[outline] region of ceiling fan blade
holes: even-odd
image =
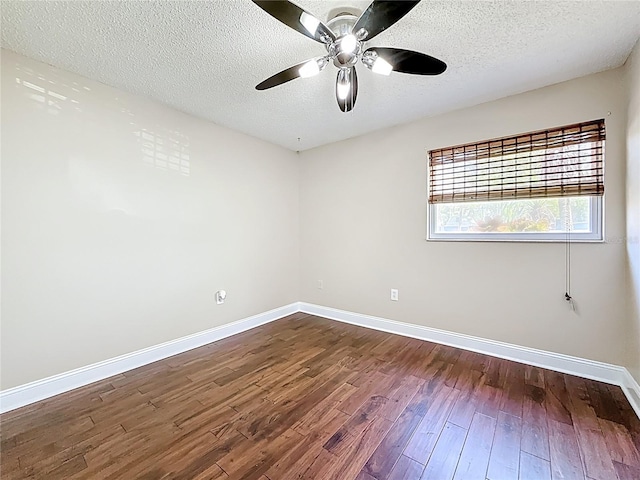
[[[253,0],[254,3],[276,19],[306,36],[321,43],[329,43],[337,39],[331,30],[313,15],[289,1],[285,0]]]
[[[300,77],[310,77],[316,75],[325,68],[329,61],[329,56],[314,58],[290,67],[272,76],[255,86],[256,90],[265,90],[282,84]]]
[[[393,0],[374,0],[364,12],[360,16],[353,28],[353,32],[363,41],[368,41],[397,22],[419,3],[421,0],[391,1]],[[358,34],[361,29],[365,29],[366,33]]]
[[[358,86],[357,76],[355,67],[347,68],[343,68],[338,71],[336,83],[336,96],[338,104],[342,112],[348,112],[352,110],[355,105],[357,96]]]
[[[255,88],[258,90],[265,90],[285,83],[300,77],[300,68],[305,65],[309,61],[306,61],[288,68],[270,77],[258,84]]]
[[[444,72],[447,67],[446,63],[438,59],[422,53],[408,50],[386,47],[373,47],[366,50],[364,56],[366,57],[368,52],[374,52],[378,58],[381,58],[391,66],[393,71],[404,73],[422,75],[438,75]],[[375,61],[374,64],[373,70],[375,71]]]

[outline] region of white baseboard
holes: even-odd
[[[636,380],[625,367],[625,378],[620,386],[627,397],[628,400],[640,419],[640,386]]]
[[[599,381],[620,386],[640,418],[640,386],[626,368],[619,366],[462,334],[306,303],[297,302],[231,323],[97,363],[6,390],[0,392],[0,414],[95,382],[156,361],[193,349],[265,324],[294,313],[301,312],[364,327],[451,346]]]
[[[620,386],[637,414],[640,418],[640,387],[625,367],[506,343],[402,322],[301,302],[300,311],[326,318],[381,331],[433,342],[489,355],[522,363]]]
[[[293,303],[288,305],[237,321],[160,344],[93,364],[9,389],[0,392],[0,414],[89,384],[109,377],[210,343],[245,331],[270,322],[299,311],[299,303]]]

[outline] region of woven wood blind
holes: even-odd
[[[603,119],[547,130],[429,151],[429,184],[430,188],[429,203],[447,203],[549,197],[596,195],[604,195],[604,160],[605,126]]]

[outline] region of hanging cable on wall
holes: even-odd
[[[566,227],[565,250],[565,300],[569,303],[572,310],[575,311],[575,305],[571,293],[571,217],[569,199],[565,199],[565,215]]]

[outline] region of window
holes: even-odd
[[[429,151],[429,204],[428,239],[452,240],[545,241],[566,240],[568,233],[572,240],[595,241],[602,240],[602,197],[604,193],[604,156],[605,130],[604,119],[589,122],[492,140]]]

